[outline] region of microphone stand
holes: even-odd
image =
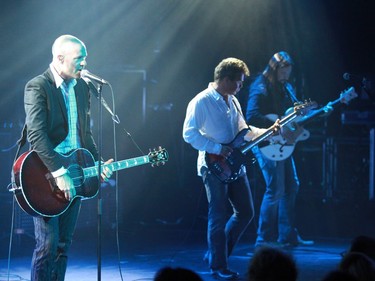
[[[118,124],[120,123],[119,117],[112,112],[112,111],[105,100],[102,96],[101,92],[103,84],[98,83],[98,88],[96,88],[94,84],[88,79],[84,79],[87,84],[89,88],[90,93],[92,93],[99,101],[109,113],[111,116],[113,121]],[[100,107],[100,104],[99,105]]]
[[[97,277],[98,281],[101,281],[101,249],[102,227],[102,206],[101,183],[101,169],[102,165],[101,161],[102,141],[102,117],[103,107],[108,111],[112,118],[113,122],[119,124],[120,120],[118,116],[114,114],[102,96],[102,90],[103,84],[97,81],[97,88],[90,79],[84,79],[88,86],[91,93],[99,100],[98,107],[99,116],[98,135],[98,139],[97,143],[98,147],[98,172],[99,178],[98,185],[97,222],[97,235],[98,239],[97,244]],[[125,129],[124,130],[128,136],[140,151],[143,153],[142,151],[133,139],[130,133]],[[110,88],[112,86],[108,83],[105,83],[108,84]],[[115,197],[118,197],[117,193]],[[120,269],[120,275],[121,273],[121,267]]]
[[[97,171],[98,177],[97,212],[97,280],[100,281],[101,279],[101,255],[102,223],[102,205],[101,182],[101,171],[102,163],[101,159],[102,151],[102,135],[103,119],[102,121],[103,112],[102,108],[104,107],[110,114],[114,122],[120,123],[118,116],[113,113],[108,105],[102,96],[102,92],[103,84],[97,81],[97,88],[89,78],[83,78],[89,88],[90,93],[94,95],[99,101],[98,106],[99,121],[98,128],[98,138],[97,142],[98,150],[98,167]]]
[[[91,81],[89,81],[88,85],[90,89],[99,100],[98,107],[99,116],[98,135],[98,169],[98,185],[97,216],[97,274],[97,280],[100,281],[101,279],[101,256],[102,224],[102,205],[101,182],[101,171],[102,163],[101,159],[102,159],[101,155],[102,147],[102,131],[103,123],[102,119],[103,111],[103,106],[109,112],[112,117],[113,121],[118,124],[120,123],[118,116],[114,114],[102,96],[102,92],[103,84],[98,82],[96,89],[93,85]]]
[[[97,216],[97,280],[100,281],[101,279],[101,238],[102,233],[101,229],[102,225],[102,207],[101,184],[101,169],[102,163],[101,165],[102,137],[102,108],[100,103],[98,103],[99,120],[98,129],[98,183]],[[99,100],[103,99],[102,98],[102,89],[103,85],[98,83],[97,91]]]

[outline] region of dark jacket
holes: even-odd
[[[276,114],[280,118],[284,116],[285,112],[288,108],[293,106],[293,102],[287,94],[283,86],[279,83],[273,86],[269,83],[262,73],[261,75],[257,76],[251,84],[249,88],[249,93],[246,111],[246,119],[248,123],[254,126],[262,128],[267,128],[271,126],[275,122],[265,116],[268,114]]]
[[[58,153],[54,151],[54,148],[65,139],[68,133],[68,121],[67,112],[63,96],[60,88],[56,88],[56,86],[53,75],[49,68],[44,73],[34,78],[27,83],[25,88],[24,103],[26,115],[27,135],[32,148],[50,171],[54,171],[62,167],[62,163]],[[77,102],[79,126],[79,130],[82,147],[88,149],[93,155],[96,160],[98,156],[97,148],[94,142],[90,126],[90,98],[88,86],[82,79],[77,79],[77,83],[74,88]]]

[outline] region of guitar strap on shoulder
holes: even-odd
[[[299,102],[295,94],[294,95],[294,90],[290,83],[286,82],[284,85],[284,87],[289,96],[293,103],[297,103]]]
[[[252,131],[244,116],[242,112],[242,109],[241,111],[234,99],[232,99],[232,101],[236,109],[239,113],[245,122],[247,126],[247,129],[250,131]]]

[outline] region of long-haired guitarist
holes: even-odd
[[[52,47],[52,62],[44,73],[32,79],[25,86],[24,103],[26,115],[27,136],[31,146],[51,173],[57,187],[62,192],[62,200],[72,201],[68,209],[61,215],[53,217],[33,216],[34,223],[36,244],[32,259],[31,280],[64,280],[67,264],[68,254],[80,207],[80,197],[75,197],[76,193],[73,180],[63,163],[60,155],[67,153],[76,148],[85,148],[90,151],[97,161],[98,152],[91,133],[90,124],[90,99],[88,86],[81,78],[81,72],[86,65],[87,50],[85,44],[76,37],[69,35],[62,35],[55,40]],[[103,169],[101,176],[104,181],[113,173],[108,169]],[[41,201],[44,194],[39,194]]]
[[[217,156],[223,159],[229,158],[233,152],[233,147],[229,144],[238,134],[242,129],[249,129],[244,140],[250,140],[259,135],[266,130],[246,125],[239,103],[235,96],[240,90],[243,84],[244,78],[250,74],[248,68],[244,62],[236,58],[226,58],[217,65],[214,72],[214,82],[209,83],[208,87],[193,98],[188,105],[183,128],[183,139],[199,151],[197,164],[198,174],[202,179],[205,186],[208,202],[208,250],[204,258],[208,263],[212,273],[216,277],[226,279],[233,279],[238,277],[238,273],[228,269],[228,258],[232,252],[235,245],[254,216],[254,210],[252,197],[248,180],[246,173],[245,166],[240,166],[240,170],[234,181],[222,182],[208,167],[206,160],[207,154]],[[231,207],[231,215],[228,221],[228,201]]]
[[[262,171],[266,184],[266,188],[260,210],[259,224],[257,232],[256,246],[272,243],[277,243],[282,246],[288,245],[311,244],[314,242],[303,240],[298,234],[294,224],[294,210],[296,195],[299,188],[299,183],[294,162],[292,156],[282,161],[274,161],[269,159],[264,156],[258,147],[254,147],[253,152]],[[288,81],[292,72],[293,62],[288,53],[281,51],[273,55],[265,69],[260,75],[256,76],[249,89],[249,96],[247,104],[246,117],[247,122],[260,127],[267,127],[271,125],[275,119],[283,115],[288,108],[298,101],[294,89]],[[286,143],[293,143],[294,141],[302,131],[302,127],[282,127],[283,135],[286,139]]]

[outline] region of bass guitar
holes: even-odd
[[[39,216],[52,217],[57,216],[65,212],[72,202],[65,199],[64,193],[59,189],[53,177],[35,151],[31,150],[24,153],[15,161],[12,171],[13,183],[13,188],[9,190],[13,192],[20,207],[27,213],[33,216]],[[99,191],[98,186],[99,182],[98,171],[98,167],[92,155],[88,150],[79,148],[66,155],[61,155],[64,167],[66,167],[74,183],[77,195],[73,198],[80,197],[83,199],[89,199],[95,197]],[[147,155],[102,165],[103,168],[106,167],[113,171],[129,168],[149,163],[153,166],[164,164],[168,159],[168,154],[165,149],[160,148],[151,152]]]
[[[242,168],[245,164],[246,160],[245,156],[248,151],[255,146],[264,141],[276,132],[278,128],[273,125],[260,135],[256,137],[249,142],[245,141],[245,137],[249,130],[245,129],[241,130],[231,142],[223,145],[230,146],[233,150],[229,157],[224,157],[221,155],[212,154],[206,152],[205,159],[209,170],[219,178],[219,180],[225,183],[229,183],[237,179],[241,172]],[[280,128],[286,125],[300,115],[304,115],[312,109],[316,107],[316,102],[308,102],[295,104],[291,113],[279,121]]]
[[[273,136],[270,138],[268,143],[264,143],[259,145],[260,150],[265,157],[271,160],[278,161],[284,160],[291,156],[294,150],[295,146],[298,141],[303,141],[309,138],[310,134],[308,130],[304,129],[297,137],[294,143],[289,143],[280,135]],[[350,86],[350,88],[340,94],[340,97],[335,100],[330,102],[325,106],[319,109],[313,111],[309,114],[304,116],[300,116],[296,118],[292,124],[288,124],[292,127],[295,122],[299,127],[304,125],[311,121],[315,118],[320,116],[325,113],[330,112],[333,108],[335,106],[341,103],[347,104],[353,99],[357,97],[357,93],[356,93],[354,88]]]

